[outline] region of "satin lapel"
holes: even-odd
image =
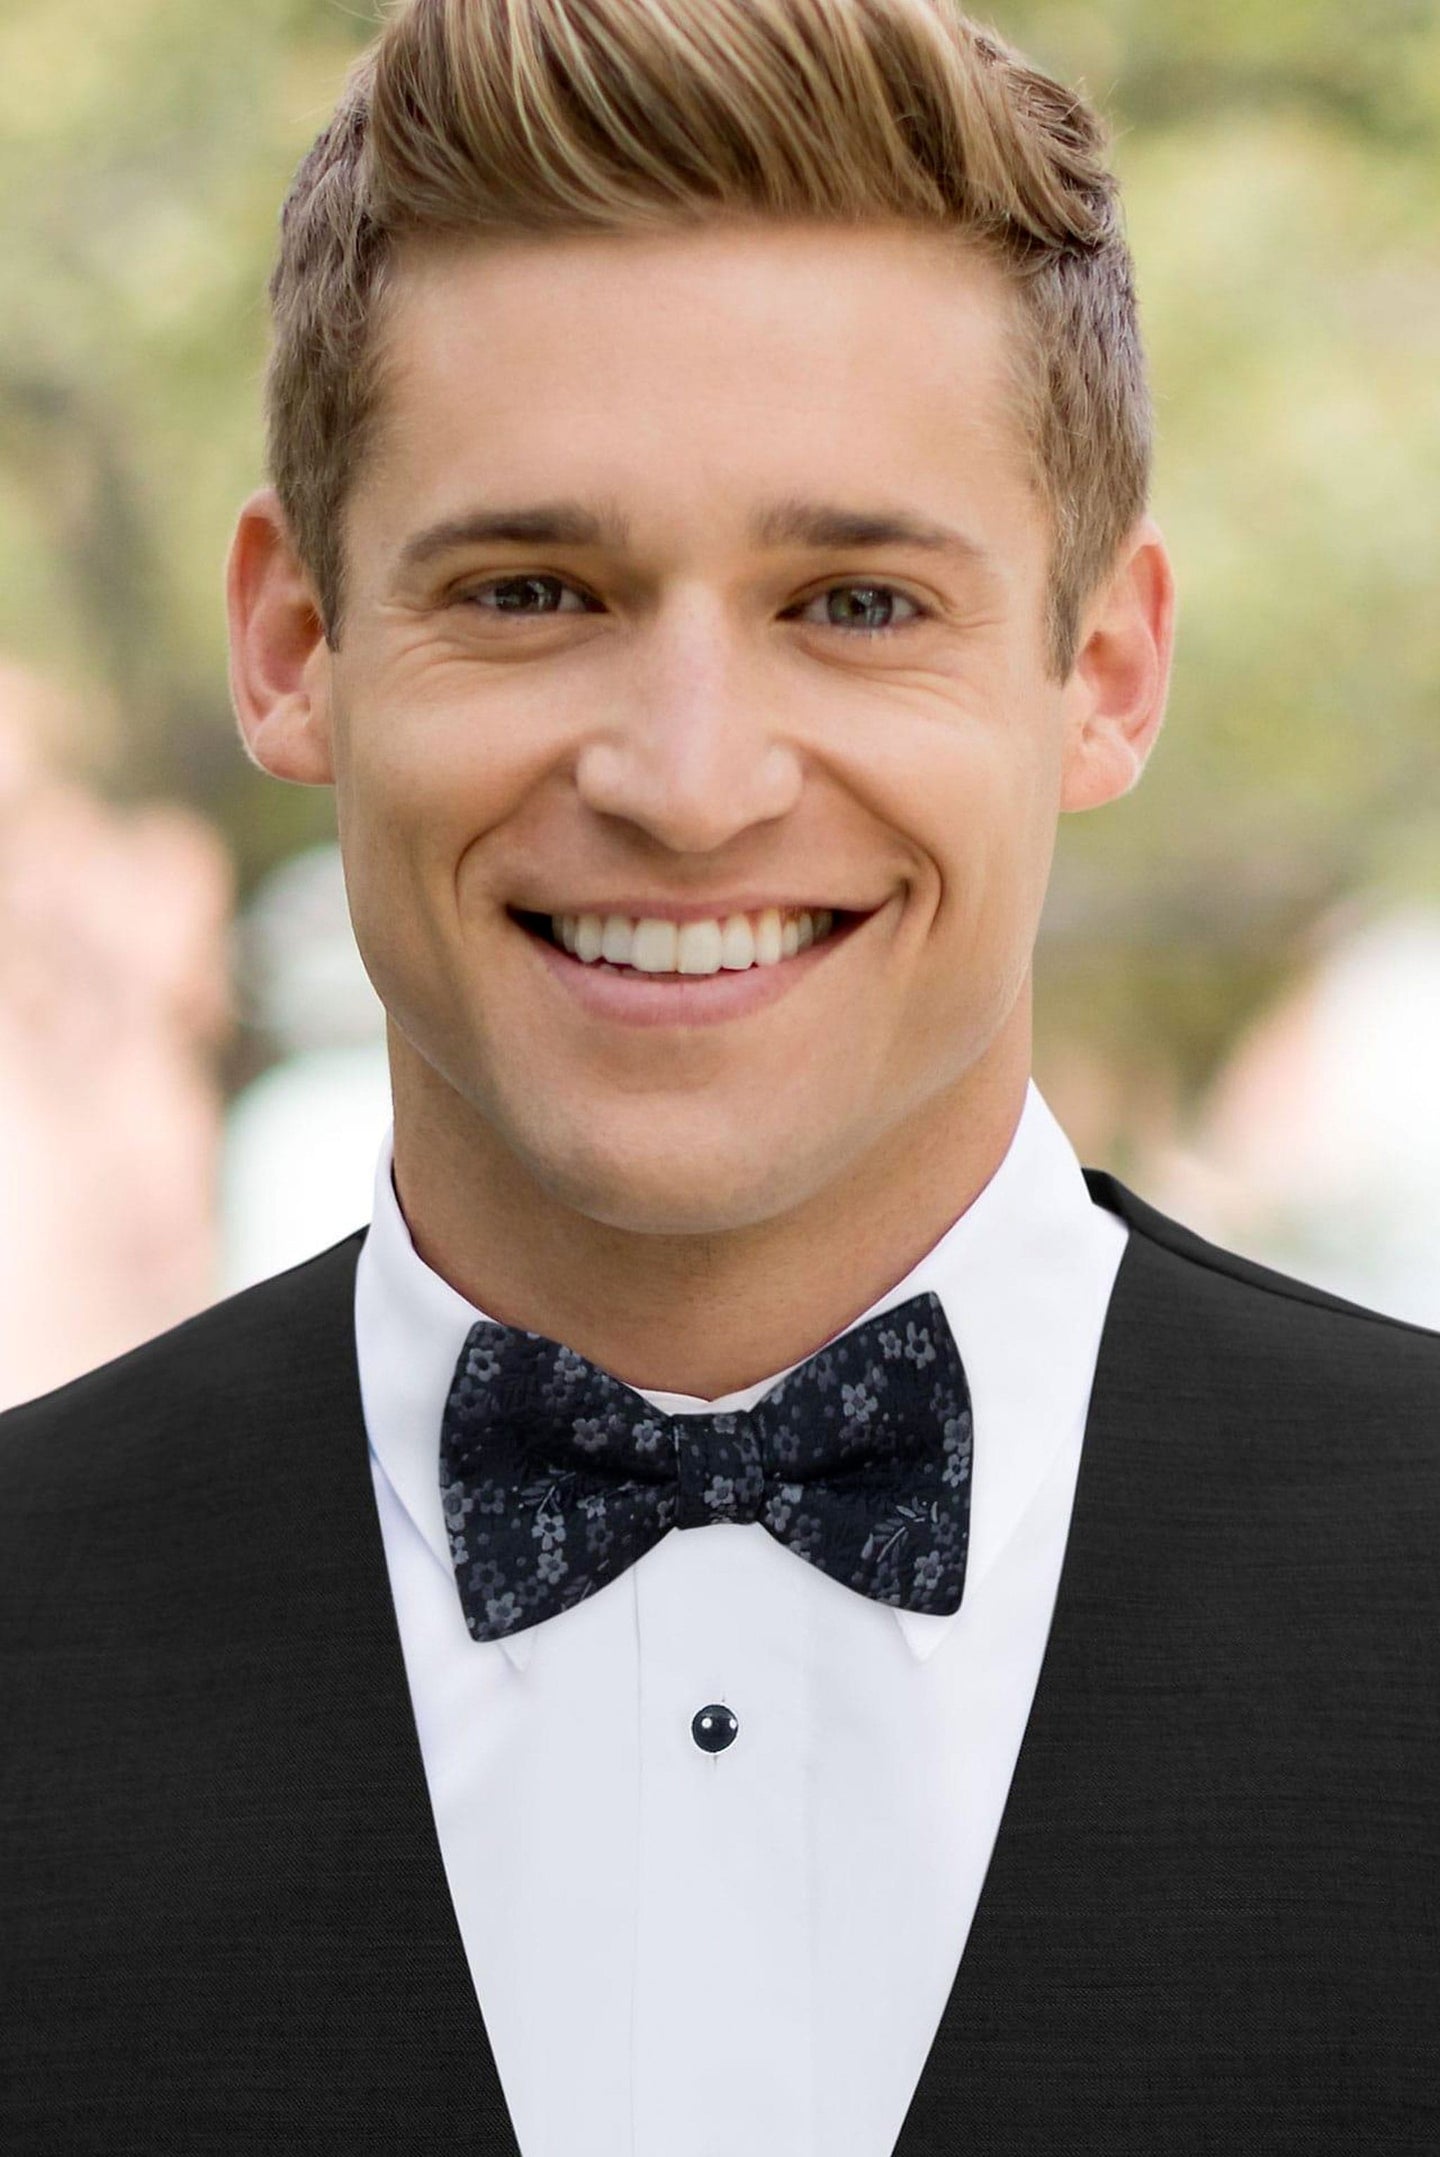
[[[274,1769],[292,1788],[296,1848],[277,1853],[277,1870],[304,1886],[274,1900],[279,1914],[289,1907],[292,1938],[275,1942],[281,1968],[314,1970],[315,1995],[296,2007],[314,2012],[314,2056],[305,2067],[314,2090],[358,2085],[370,2095],[368,2129],[386,2146],[466,2148],[481,2157],[520,2157],[466,1961],[434,1828],[375,1503],[355,1356],[353,1302],[359,1234],[312,1263],[303,1286],[304,1369],[275,1372],[282,1394],[323,1405],[297,1417],[291,1444],[271,1448],[261,1531],[270,1540],[278,1608],[290,1613],[307,1652],[286,1658],[277,1686]],[[346,2038],[346,2003],[360,2019]],[[373,2146],[360,2128],[350,2147]]]
[[[1038,2148],[1101,2148],[1092,2093],[1103,2081],[1107,2105],[1125,2105],[1124,2067],[1113,2042],[1113,1979],[1135,1960],[1134,1841],[1146,1818],[1146,1763],[1158,1739],[1152,1700],[1137,1688],[1133,1641],[1145,1593],[1136,1575],[1153,1542],[1137,1558],[1128,1470],[1154,1433],[1147,1410],[1160,1395],[1135,1382],[1154,1360],[1146,1345],[1148,1313],[1156,1288],[1154,1246],[1133,1233],[1117,1274],[1100,1348],[1069,1533],[1045,1653],[1007,1801],[968,1939],[893,2157],[951,2157],[964,2148],[992,2157],[1030,2157]],[[1186,1682],[1182,1669],[1172,1674],[1177,1695]]]

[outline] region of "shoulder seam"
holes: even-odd
[[[1302,1292],[1307,1284],[1285,1285],[1285,1280],[1265,1277],[1271,1272],[1258,1261],[1251,1262],[1261,1269],[1259,1277],[1240,1272],[1237,1268],[1218,1263],[1202,1250],[1189,1250],[1163,1239],[1147,1227],[1132,1222],[1131,1230],[1144,1236],[1158,1248],[1202,1269],[1229,1278],[1279,1299],[1333,1312],[1337,1316],[1361,1320],[1424,1338],[1440,1340],[1440,1334],[1419,1323],[1402,1319],[1393,1314],[1367,1308],[1321,1291],[1312,1296]]]
[[[1313,1284],[1291,1278],[1262,1262],[1228,1251],[1154,1209],[1107,1172],[1086,1171],[1094,1199],[1103,1204],[1104,1200],[1096,1196],[1096,1184],[1113,1192],[1118,1202],[1109,1209],[1118,1213],[1132,1233],[1143,1236],[1151,1245],[1202,1269],[1277,1298],[1440,1343],[1440,1330],[1356,1303]]]

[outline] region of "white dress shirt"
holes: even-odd
[[[1128,1231],[1090,1198],[1070,1145],[1033,1084],[1011,1147],[991,1182],[935,1246],[863,1318],[931,1289],[939,1296],[965,1365],[974,1411],[970,1538],[962,1608],[950,1618],[893,1610],[836,1582],[751,1522],[672,1531],[619,1578],[573,1608],[498,1642],[471,1641],[449,1557],[438,1479],[439,1428],[456,1361],[477,1311],[416,1255],[394,1192],[387,1130],[355,1289],[359,1372],[380,1522],[440,1849],[470,1969],[523,2157],[890,2157],[948,1997],[991,1855],[1033,1697],[1059,1579],[1101,1330]],[[670,1413],[749,1408],[783,1373],[712,1402],[648,1391],[644,1399]],[[710,1703],[730,1708],[739,1732],[722,1752],[700,1749],[691,1719]]]

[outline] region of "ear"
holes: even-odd
[[[297,555],[276,491],[266,487],[249,498],[240,511],[227,565],[226,592],[230,642],[230,685],[233,704],[246,749],[254,762],[273,776],[301,784],[331,784],[334,780],[330,724],[331,657],[312,584]]]
[[[1064,692],[1065,741],[1061,809],[1069,811],[1095,807],[1123,796],[1138,782],[1163,720],[1173,651],[1175,599],[1173,571],[1163,537],[1154,521],[1146,516],[1134,529],[1110,578],[1085,611],[1080,649]]]

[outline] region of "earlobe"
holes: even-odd
[[[226,592],[230,642],[230,689],[239,727],[250,758],[271,775],[300,784],[333,784],[334,778],[330,722],[330,655],[312,585],[298,557],[282,507],[273,489],[264,488],[248,499],[240,511],[227,565]]]
[[[1067,812],[1088,809],[1118,799],[1133,787],[1141,775],[1163,722],[1173,649],[1175,596],[1173,571],[1162,534],[1148,516],[1135,529],[1111,577],[1088,611],[1081,648],[1066,689],[1066,736],[1061,808]]]

